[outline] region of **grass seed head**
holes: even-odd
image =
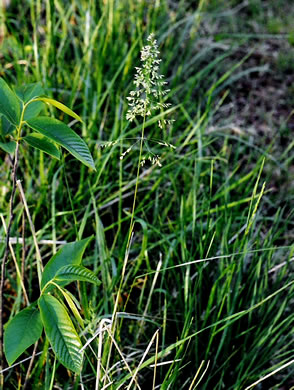
[[[136,67],[136,73],[134,79],[135,90],[131,91],[129,97],[127,97],[129,109],[125,118],[131,122],[138,116],[144,117],[149,116],[155,111],[162,108],[166,108],[170,107],[170,103],[163,103],[158,100],[165,95],[171,90],[162,88],[168,83],[164,79],[163,75],[159,74],[159,65],[161,61],[159,58],[159,52],[157,42],[152,33],[147,39],[148,44],[141,49],[141,59],[142,67]]]

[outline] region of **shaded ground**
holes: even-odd
[[[294,4],[283,0],[271,1],[259,1],[255,0],[239,2],[235,1],[230,2],[230,6],[222,1],[218,2],[212,2],[215,7],[218,3],[219,10],[214,13],[213,23],[207,22],[203,24],[203,32],[211,34],[215,40],[220,42],[224,45],[241,44],[240,50],[232,57],[236,60],[240,60],[250,53],[249,57],[241,67],[244,71],[263,66],[264,71],[251,72],[238,79],[231,90],[230,97],[232,103],[227,115],[234,115],[234,123],[242,129],[256,135],[263,136],[267,142],[276,134],[280,128],[288,127],[289,132],[294,130],[294,119],[291,113],[294,107],[294,30],[293,26]]]

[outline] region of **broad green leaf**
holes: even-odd
[[[45,330],[46,335],[58,360],[67,368],[77,373],[81,371],[83,357],[83,353],[79,351],[83,346],[65,307],[57,299],[50,295],[41,295],[39,299],[39,306],[42,320]]]
[[[18,313],[16,316],[11,319],[5,327],[4,336],[4,349],[5,355],[9,365],[13,364],[16,359],[29,347],[33,344],[40,338],[42,333],[43,327],[41,320],[39,311],[37,307],[31,305]]]
[[[11,142],[4,143],[0,142],[0,148],[6,152],[10,154],[13,154],[15,151],[16,146],[16,142],[14,141],[9,141]]]
[[[79,280],[82,281],[93,283],[97,285],[100,285],[101,283],[97,277],[93,272],[86,268],[80,265],[68,265],[58,269],[60,270],[56,273],[55,280],[56,281],[66,281],[70,282]]]
[[[35,98],[37,98],[44,94],[44,91],[42,87],[41,83],[37,82],[39,83],[27,84],[20,87],[16,88],[16,93],[19,98],[25,103],[26,103]]]
[[[0,120],[0,133],[4,136],[9,134],[15,130],[16,126],[9,122],[7,118],[5,116],[1,115]]]
[[[46,153],[58,159],[59,161],[60,157],[60,152],[56,145],[52,142],[45,136],[39,133],[33,133],[24,137],[23,140],[29,144],[29,145]]]
[[[45,97],[40,97],[37,99],[35,100],[46,102],[44,103],[50,104],[56,107],[65,113],[81,122],[82,122],[82,119],[73,111],[63,104],[59,102],[54,99],[49,98]]]
[[[21,87],[16,89],[16,93],[21,100],[25,103],[27,103],[31,100],[40,96],[44,94],[44,91],[41,85],[41,83],[33,83],[35,84],[30,84],[22,86]],[[27,120],[34,117],[38,116],[44,106],[44,104],[40,101],[35,101],[27,105],[24,115],[24,120]]]
[[[92,236],[83,240],[67,244],[62,247],[49,261],[46,265],[43,272],[41,284],[42,290],[46,284],[51,280],[53,280],[58,271],[63,267],[69,265],[80,265],[82,261],[82,257],[87,245],[92,238]]]
[[[44,106],[44,104],[40,102],[36,101],[29,104],[26,108],[24,114],[24,119],[25,121],[35,117],[39,115],[42,110]]]
[[[12,124],[17,125],[19,124],[21,113],[20,103],[17,97],[2,78],[0,78],[0,113],[4,115]]]
[[[40,116],[41,117],[33,118],[27,121],[28,126],[34,130],[44,135],[52,140],[56,143],[62,146],[66,149],[75,157],[80,161],[89,167],[95,169],[95,165],[89,150],[85,142],[70,128],[65,124],[57,119],[48,117]]]

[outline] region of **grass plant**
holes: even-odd
[[[94,272],[102,282],[100,286],[77,282],[68,292],[79,300],[83,328],[79,332],[84,355],[81,373],[75,374],[61,365],[43,334],[38,344],[29,348],[14,365],[3,369],[4,388],[61,389],[161,389],[242,390],[250,388],[276,390],[293,386],[293,255],[293,210],[294,188],[290,173],[293,168],[293,142],[291,138],[291,116],[287,116],[279,128],[272,128],[271,139],[253,133],[239,122],[237,99],[239,82],[273,71],[266,63],[249,63],[256,53],[269,38],[267,13],[261,1],[239,2],[173,1],[116,0],[94,1],[75,0],[71,2],[34,0],[22,3],[15,1],[1,10],[0,45],[0,76],[11,86],[40,82],[46,95],[61,102],[79,114],[83,124],[48,105],[45,110],[74,129],[85,141],[92,153],[96,173],[63,152],[60,162],[39,151],[20,144],[19,172],[44,266],[64,244],[95,235],[86,249],[83,264]],[[16,188],[15,215],[11,227],[11,248],[5,271],[3,322],[7,322],[27,306],[24,290],[30,303],[38,299],[37,260],[27,214]],[[170,91],[159,97],[160,107],[149,116],[144,106],[143,115],[130,122],[126,118],[136,67],[140,66],[140,53],[152,31],[156,37],[162,61],[157,73],[165,75]],[[0,256],[2,260],[5,252],[5,221],[9,216],[9,201],[13,187],[7,153],[0,151]],[[286,30],[273,39],[287,42],[289,37]],[[148,150],[161,158],[150,162]],[[79,329],[78,317],[72,317],[73,324]],[[173,123],[163,123],[168,118],[176,119]]]

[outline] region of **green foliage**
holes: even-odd
[[[43,289],[47,283],[54,279],[56,275],[60,269],[66,266],[71,265],[80,265],[82,261],[82,257],[85,250],[92,237],[90,237],[83,240],[71,243],[65,245],[54,255],[46,265],[43,272],[42,276],[41,287]]]
[[[70,128],[62,122],[54,118],[45,117],[44,115],[39,117],[33,118],[26,121],[27,125],[34,130],[42,134],[57,144],[63,147],[71,153],[75,157],[80,161],[91,168],[96,169],[91,155],[87,146],[83,140]]]
[[[40,83],[24,85],[16,89],[16,93],[13,92],[2,78],[0,78],[0,112],[4,117],[2,120],[2,135],[5,136],[17,129],[15,141],[18,143],[20,141],[22,125],[26,125],[44,136],[43,137],[33,134],[28,134],[24,139],[29,145],[50,155],[60,160],[60,154],[58,149],[55,144],[62,146],[81,162],[95,170],[95,166],[90,151],[85,143],[72,129],[62,122],[54,118],[42,116],[38,116],[42,110],[45,103],[56,107],[65,113],[73,117],[79,121],[82,119],[70,109],[63,104],[53,99],[43,97],[44,91]],[[0,144],[1,149],[9,153],[14,152],[14,148],[10,142]]]
[[[291,31],[289,34],[288,41],[291,46],[294,47],[294,31]]]
[[[91,238],[65,245],[49,262],[44,269],[42,278],[39,282],[41,291],[38,303],[40,311],[32,305],[21,311],[9,321],[5,329],[4,340],[5,345],[4,350],[7,361],[11,364],[30,346],[36,342],[40,337],[44,326],[47,337],[59,361],[69,369],[75,372],[80,372],[82,363],[81,342],[65,306],[55,298],[42,290],[49,283],[51,292],[54,287],[61,291],[78,321],[82,323],[81,318],[70,296],[62,287],[74,281],[80,280],[92,282],[99,286],[99,281],[95,274],[86,268],[81,266],[82,256]],[[95,169],[94,163],[90,152],[84,141],[69,127],[57,119],[39,115],[44,107],[44,103],[52,105],[81,122],[80,117],[64,105],[56,100],[41,96],[45,93],[40,83],[30,84],[17,88],[15,93],[10,89],[4,80],[0,78],[0,111],[2,123],[2,138],[7,142],[0,142],[0,148],[6,152],[14,156],[14,167],[17,167],[18,159],[18,145],[23,140],[30,146],[46,153],[55,158],[60,159],[59,145],[66,149],[79,160],[86,165]],[[37,133],[30,133],[22,138],[22,129],[24,125],[37,131]],[[41,268],[41,259],[38,255],[38,267]],[[13,170],[13,181],[15,186],[15,172]],[[10,211],[10,221],[12,222],[13,215]]]
[[[45,93],[41,85],[41,83],[33,83],[35,84],[30,84],[18,87],[15,92],[21,101],[25,104],[29,103],[31,101],[29,100],[34,100],[40,96],[44,95]],[[29,120],[27,119],[33,118],[39,115],[42,110],[44,106],[43,102],[35,101],[29,104],[26,108],[24,114],[24,120]]]
[[[40,310],[41,318],[44,325],[45,331],[54,352],[61,363],[69,369],[77,373],[81,370],[83,358],[83,353],[79,351],[82,347],[81,341],[65,308],[57,299],[50,295],[44,294],[39,299],[38,303]]]
[[[43,329],[43,324],[42,324],[39,311],[36,305],[31,305],[21,311],[8,322],[5,328],[4,339],[4,349],[7,360],[10,365],[14,363],[17,358],[29,347],[37,341],[41,336]]]
[[[82,266],[78,265],[66,265],[68,266],[61,267],[56,274],[54,278],[55,281],[60,282],[60,281],[65,282],[70,282],[78,280],[93,283],[97,285],[101,283],[94,273]]]
[[[6,143],[0,142],[0,148],[6,152],[6,153],[13,154],[15,151],[16,146],[16,142],[14,141],[10,141]]]
[[[14,130],[15,130],[15,126],[11,123],[9,121],[5,116],[0,115],[0,135],[5,136],[10,133]]]
[[[49,97],[76,109],[84,122],[71,122],[91,150],[96,174],[84,164],[68,162],[61,168],[57,160],[29,147],[21,148],[18,175],[22,180],[43,260],[49,261],[61,241],[74,242],[95,233],[95,238],[83,262],[104,284],[77,282],[65,290],[68,280],[58,280],[63,267],[81,267],[81,264],[62,263],[49,273],[43,295],[56,298],[66,311],[85,347],[81,376],[68,373],[54,356],[47,337],[40,339],[29,386],[34,389],[67,388],[127,388],[133,378],[141,388],[160,388],[164,389],[241,390],[270,375],[254,387],[269,390],[292,387],[293,365],[283,366],[293,359],[293,207],[294,196],[291,172],[294,163],[291,107],[282,96],[283,84],[289,85],[289,67],[276,66],[278,57],[289,48],[287,24],[277,36],[270,36],[268,20],[274,15],[277,20],[285,20],[282,14],[294,7],[289,1],[190,1],[119,1],[89,2],[77,0],[67,9],[62,2],[14,2],[5,14],[8,33],[2,43],[0,67],[5,80],[22,85],[39,81]],[[126,98],[133,88],[134,66],[140,66],[140,50],[153,30],[157,39],[161,58],[159,73],[167,75],[170,90],[163,100],[173,103],[173,125],[160,129],[156,124],[169,113],[164,109],[146,121],[144,147],[161,156],[161,167],[145,164],[140,171],[131,247],[126,251],[139,148],[138,136],[142,128],[140,118],[130,124],[125,120],[128,109]],[[13,317],[25,304],[20,281],[11,260],[7,266],[7,312]],[[26,223],[26,250],[24,282],[30,302],[36,299],[37,278],[32,240]],[[12,188],[7,156],[0,151],[0,207],[4,214],[8,207],[8,195]],[[24,383],[28,361],[8,371],[5,384],[7,388],[18,388]],[[16,128],[2,114],[2,143],[15,139]],[[39,115],[55,114],[57,120],[67,120],[68,113],[39,100],[43,107]],[[19,237],[23,208],[18,204],[13,208],[16,216],[12,229],[12,237]],[[284,121],[282,130],[277,123],[273,109],[276,103],[282,106],[276,117]],[[35,134],[24,124],[21,143],[27,135]],[[14,247],[19,263],[22,258],[21,244]],[[177,146],[173,150],[164,146],[164,142]],[[109,322],[116,308],[114,323]],[[119,157],[129,149],[122,161]],[[27,65],[20,64],[25,58]]]
[[[42,135],[38,133],[32,133],[22,138],[29,145],[46,153],[52,157],[54,157],[60,160],[60,152],[58,147],[45,136]]]
[[[5,355],[9,364],[11,364],[31,345],[37,341],[40,337],[44,326],[46,334],[54,352],[61,363],[74,372],[80,372],[82,363],[83,355],[80,351],[82,347],[81,341],[69,316],[66,307],[59,300],[48,294],[49,289],[52,293],[53,288],[56,288],[62,292],[73,313],[80,324],[82,320],[71,297],[70,293],[62,288],[66,285],[77,280],[93,283],[99,286],[100,282],[96,275],[88,269],[80,265],[82,261],[82,257],[86,247],[91,239],[91,237],[81,241],[67,244],[57,252],[47,264],[44,270],[42,278],[41,287],[43,291],[48,284],[51,288],[41,292],[38,302],[39,311],[35,306],[31,306],[21,311],[14,317],[10,320],[5,329],[4,339],[5,341]]]
[[[9,122],[14,125],[19,125],[20,118],[21,114],[20,102],[18,100],[16,96],[8,86],[5,81],[1,78],[0,79],[0,113],[4,115]]]
[[[81,118],[78,115],[63,104],[53,99],[48,98],[44,97],[37,97],[37,98],[33,100],[38,101],[40,101],[56,107],[65,113],[81,122],[82,122]]]

